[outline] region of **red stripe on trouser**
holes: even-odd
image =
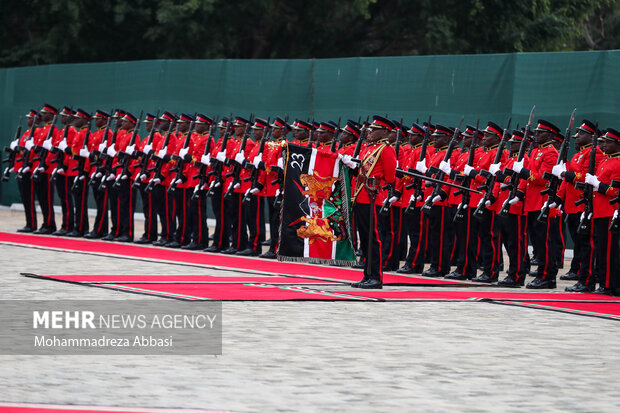
[[[198,238],[197,242],[200,243],[202,242],[202,222],[201,207],[202,197],[199,197],[197,202],[198,210]]]
[[[256,223],[256,233],[255,238],[253,242],[254,250],[258,250],[259,248],[258,242],[260,233],[259,229],[260,225],[260,208],[262,200],[262,199],[257,196],[256,197],[257,204]]]
[[[515,277],[516,275],[516,279],[519,279],[520,270],[521,266],[521,248],[521,234],[520,230],[521,226],[521,215],[517,215],[517,229],[516,227],[517,234],[517,253],[518,251],[517,260],[517,267]]]
[[[413,263],[416,263],[420,254],[421,250],[422,241],[425,236],[425,229],[423,223],[424,217],[421,211],[420,210],[419,234],[417,246],[413,261]]]
[[[242,206],[240,201],[241,201],[240,197],[237,196],[238,200],[238,215],[237,232],[238,230],[237,239],[237,244],[236,249],[239,249],[241,244],[240,243],[240,239],[242,227]]]
[[[605,288],[609,288],[610,286],[610,280],[611,276],[610,271],[610,264],[611,252],[610,254],[611,246],[611,235],[612,235],[610,231],[608,231],[607,234],[607,238],[606,259],[605,280]],[[608,220],[608,224],[609,222],[611,220]]]
[[[104,193],[103,205],[102,210],[101,219],[99,223],[99,225],[97,229],[97,233],[100,234],[101,232],[101,228],[103,224],[104,220],[104,213],[107,217],[107,190],[105,190]]]
[[[133,238],[133,225],[134,221],[133,216],[134,208],[133,201],[134,203],[133,194],[133,190],[131,186],[131,183],[129,183],[129,212],[128,210],[129,218],[129,233],[128,235]]]
[[[490,212],[491,216],[490,235],[491,243],[492,255],[491,253],[492,260],[490,268],[492,274],[496,270],[495,266],[497,258],[496,254],[497,254],[495,242],[494,231],[493,232],[495,218],[495,214],[491,211]]]
[[[145,218],[148,220],[147,232],[146,237],[150,239],[152,226],[152,218],[153,220],[152,211],[152,201],[151,192],[147,192],[148,212],[148,217]]]
[[[84,230],[84,225],[85,215],[87,210],[86,205],[87,194],[86,179],[83,180],[83,183],[81,205],[80,223],[79,232],[83,232]]]
[[[558,230],[560,235],[562,246],[561,263],[557,263],[559,264],[562,264],[564,260],[565,244],[564,233],[562,230],[562,217],[561,215],[558,221]]]
[[[167,240],[169,240],[170,228],[169,212],[168,197],[168,193],[165,189],[165,186],[164,189],[164,194],[165,212],[166,232],[164,235]]]
[[[390,230],[391,238],[389,252],[387,258],[386,256],[385,264],[387,264],[391,258],[394,248],[395,242],[393,224],[393,208],[390,208],[390,213],[389,217],[390,225]],[[384,265],[383,262],[382,265]]]
[[[594,225],[592,221],[590,224],[590,232],[589,236],[590,244],[590,253],[588,267],[588,274],[586,278],[586,285],[589,285],[590,283],[591,278],[593,274],[594,254],[593,230]]]
[[[52,199],[51,180],[47,178],[48,189],[47,198],[46,200],[48,204],[48,222],[47,224],[49,225],[54,215]]]
[[[35,226],[36,228],[36,208],[34,205],[34,185],[31,179],[30,184],[30,202],[29,207],[31,215],[31,222],[34,228]],[[25,177],[24,179],[29,179]]]
[[[438,266],[439,266],[438,270],[441,271],[443,267],[442,265],[443,251],[443,234],[444,230],[443,226],[444,222],[444,207],[440,205],[441,211],[440,232],[440,236],[439,255]]]
[[[398,231],[398,244],[399,248],[398,248],[400,251],[401,247],[403,221],[402,218],[403,213],[403,209],[402,208],[398,208],[399,215],[398,216],[398,224],[399,222]],[[397,265],[399,265],[400,261],[400,252],[399,250],[398,252],[398,260]]]
[[[383,279],[382,264],[383,260],[382,259],[382,244],[381,239],[377,230],[377,218],[375,205],[371,205],[372,211],[374,215],[374,228],[375,236],[379,246],[378,250],[379,256],[379,269],[378,267],[380,278],[381,283]],[[369,245],[369,248],[373,247]]]
[[[550,219],[552,218],[548,218],[547,221],[546,231],[545,248],[546,257],[545,258],[545,265],[542,278],[543,280],[547,280],[549,265],[550,260],[551,258],[549,255],[549,239]]]
[[[223,235],[224,231],[224,223],[225,225],[224,217],[224,198],[221,190],[220,193],[220,232],[219,234],[218,249],[222,244]]]
[[[468,267],[468,254],[470,238],[470,231],[471,215],[468,210],[467,212],[466,210],[466,217],[467,221],[466,230],[466,235],[465,254],[465,260],[463,268],[463,274],[466,274]]]
[[[185,237],[186,224],[187,208],[187,203],[185,202],[186,188],[182,188],[182,194],[181,199],[183,200],[183,204],[181,207],[181,209],[183,217],[181,228],[181,232],[180,243],[184,244],[186,240]]]
[[[64,185],[65,205],[66,205],[65,212],[66,212],[65,219],[65,225],[68,227],[64,229],[66,229],[70,226],[69,217],[70,214],[69,199],[68,178],[69,177],[65,176],[64,177]]]

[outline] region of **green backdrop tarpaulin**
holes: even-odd
[[[289,118],[354,119],[378,113],[407,122],[426,120],[430,113],[435,122],[455,125],[463,115],[466,123],[494,121],[503,125],[512,115],[513,125],[525,123],[532,105],[537,104],[536,115],[554,122],[564,130],[572,109],[577,106],[577,122],[585,117],[598,121],[602,127],[620,127],[617,115],[620,111],[620,51],[497,54],[487,55],[433,56],[304,60],[167,60],[61,65],[0,69],[0,121],[2,125],[0,145],[5,146],[11,140],[19,118],[31,108],[39,108],[43,103],[81,107],[87,110],[121,108],[137,113],[142,109],[153,112],[163,109],[179,112],[201,112],[222,116],[232,113],[248,117],[251,112],[264,118],[288,114]],[[7,205],[20,200],[14,179],[0,186],[0,203]]]

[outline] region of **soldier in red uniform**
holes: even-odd
[[[83,109],[76,109],[73,125],[74,129],[73,136],[68,139],[69,145],[65,150],[67,154],[71,159],[67,161],[68,169],[65,173],[71,176],[73,180],[77,179],[78,171],[75,169],[78,163],[77,158],[82,150],[91,118],[90,114]],[[87,233],[89,229],[88,212],[88,183],[86,179],[83,179],[72,186],[72,193],[75,211],[74,215],[75,219],[72,231],[65,235],[75,237],[80,237]],[[84,168],[89,169],[88,161],[86,161]]]
[[[138,189],[142,202],[142,210],[145,218],[143,235],[138,239],[133,242],[137,244],[149,244],[157,241],[157,217],[153,201],[153,191],[146,191],[146,183],[150,176],[144,170],[142,174],[135,177],[139,184]],[[143,121],[147,135],[149,135],[152,129],[157,127],[158,120],[156,115],[151,113],[147,113]],[[143,156],[149,157],[152,152],[157,132],[153,133],[153,140],[149,146],[147,139],[144,139],[138,147]],[[147,163],[147,169],[150,165],[152,161]],[[141,162],[141,158],[138,156],[138,162]]]
[[[412,183],[412,178],[408,176],[403,176],[397,184],[397,189],[402,192],[401,200],[408,205],[405,206],[405,225],[410,244],[409,249],[404,266],[397,270],[398,273],[408,274],[417,273],[422,273],[425,259],[426,243],[425,229],[427,221],[421,211],[423,203],[423,197],[416,198],[414,188],[407,189],[406,187]],[[406,170],[414,169],[420,160],[422,143],[425,132],[425,128],[415,122],[412,127],[408,131],[408,135],[411,148],[409,152],[408,158],[403,164],[402,168]],[[425,166],[428,168],[430,157],[425,155]],[[429,155],[433,150],[433,146],[429,143],[427,150]]]
[[[527,284],[526,288],[540,289],[555,288],[558,269],[557,259],[562,243],[559,224],[561,213],[557,208],[552,208],[546,221],[542,223],[537,220],[540,211],[548,197],[547,195],[541,196],[540,192],[545,189],[547,182],[543,177],[544,172],[550,173],[557,160],[558,152],[551,143],[560,136],[559,128],[548,121],[539,120],[538,125],[534,132],[538,147],[531,153],[529,169],[524,167],[524,162],[515,162],[512,169],[527,181],[525,204],[525,210],[528,214],[528,226],[539,255],[540,264],[534,280]]]
[[[593,215],[595,262],[594,271],[600,287],[594,293],[612,295],[620,295],[619,240],[619,232],[609,230],[612,217],[617,216],[619,210],[609,202],[618,195],[618,189],[610,187],[611,180],[620,180],[620,132],[609,127],[601,138],[601,148],[607,156],[597,167],[595,175],[586,174],[585,182],[594,188],[593,201]]]
[[[51,235],[63,236],[73,231],[74,225],[74,201],[71,192],[75,172],[71,171],[71,165],[61,165],[56,162],[60,157],[56,154],[59,150],[63,152],[71,143],[76,134],[76,130],[72,125],[73,121],[74,111],[70,108],[66,106],[60,111],[60,122],[63,127],[52,141],[52,151],[53,168],[51,178],[60,201],[62,221],[60,228]],[[67,132],[66,140],[62,140],[65,133],[66,128]],[[65,157],[65,163],[68,163],[68,157]]]
[[[370,201],[375,193],[368,185],[368,178],[373,178],[378,189],[385,184],[395,184],[396,155],[394,150],[386,141],[387,135],[394,127],[390,121],[380,116],[374,116],[366,148],[360,155],[361,162],[357,179],[357,187],[353,195],[357,220],[356,224],[360,231],[360,240],[364,257],[371,258],[365,260],[364,277],[360,282],[352,284],[353,288],[378,289],[382,288],[382,250],[377,219],[382,200],[376,197],[373,206]],[[373,227],[370,227],[371,215],[373,214]]]
[[[337,151],[350,162],[357,146],[357,141],[361,135],[360,126],[355,121],[349,120],[345,126],[341,129],[341,133],[339,136],[340,145]],[[354,212],[350,215],[352,216],[351,224],[352,242],[355,249],[358,250],[358,231],[356,226]],[[356,181],[354,176],[351,176],[351,192],[352,194],[356,186]]]
[[[17,179],[18,187],[21,201],[24,206],[24,210],[26,219],[26,225],[16,231],[19,232],[29,233],[37,230],[37,218],[35,200],[35,192],[32,180],[32,169],[24,163],[24,156],[28,155],[31,161],[34,155],[33,153],[22,150],[17,153],[13,171],[18,172]],[[30,129],[34,123],[38,121],[39,113],[32,108],[26,116],[28,129],[16,140],[10,143],[10,147],[13,151],[18,147],[24,148],[30,134]]]
[[[307,146],[309,143],[309,133],[313,130],[313,126],[307,122],[297,119],[292,126],[294,140],[290,143],[303,146]]]
[[[331,121],[327,122],[321,122],[318,127],[315,131],[317,137],[315,146],[317,150],[322,151],[329,152],[334,138],[335,132],[338,127],[336,124]]]

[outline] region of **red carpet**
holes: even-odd
[[[282,284],[339,284],[335,282],[290,276],[249,276],[245,275],[236,277],[228,277],[205,275],[41,275],[29,274],[27,275],[36,278],[46,278],[54,280],[81,283],[116,284],[132,284],[136,283],[149,284],[232,284],[257,283]]]
[[[224,413],[224,411],[209,410],[183,409],[142,408],[120,407],[86,406],[64,405],[35,404],[27,403],[6,403],[0,402],[0,413],[101,413],[105,412],[126,413],[217,413],[219,412]]]
[[[167,261],[223,269],[232,269],[243,272],[263,273],[263,275],[290,275],[339,282],[352,282],[359,281],[362,277],[362,270],[300,263],[281,262],[270,260],[227,255],[162,248],[123,243],[117,243],[94,240],[77,239],[49,236],[29,235],[0,232],[0,242],[105,255],[110,255],[160,261]],[[385,274],[384,283],[389,284],[402,285],[471,286],[473,283],[391,274]]]

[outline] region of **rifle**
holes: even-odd
[[[129,168],[131,160],[135,158],[135,144],[138,134],[143,112],[141,111],[129,142],[128,147],[134,146],[134,154],[130,154],[126,152],[121,151],[120,150],[118,154],[119,164],[114,167],[114,173],[117,174],[113,186],[115,188],[120,188],[123,180],[128,179],[130,174],[129,172]],[[121,172],[117,173],[120,168]]]
[[[13,150],[8,146],[3,149],[9,154],[7,159],[2,162],[9,164],[8,165],[3,172],[2,176],[1,181],[8,181],[11,170],[14,170],[17,155],[21,150],[18,144]],[[21,136],[21,132],[22,128],[21,124],[22,118],[20,117],[14,140],[12,141],[17,141],[18,143]]]
[[[19,172],[18,170],[17,179],[20,180],[23,178],[24,174],[23,170],[30,168],[34,165],[30,159],[30,154],[32,149],[28,149],[25,147],[17,147],[24,152],[22,157],[24,166]],[[30,128],[29,132],[29,136],[26,142],[34,143],[34,136],[35,130],[37,123],[38,115],[36,115]]]
[[[233,159],[227,159],[228,163],[234,163],[232,172],[226,174],[226,177],[231,177],[233,178],[224,196],[225,198],[229,198],[233,195],[234,191],[234,187],[241,184],[240,174],[242,169],[246,169],[247,161],[245,158],[242,163],[240,163]],[[251,116],[250,121],[246,126],[238,154],[244,154],[245,148],[249,137],[252,120],[253,116]]]
[[[194,166],[198,167],[199,169],[198,173],[192,178],[200,180],[193,191],[191,199],[196,200],[201,196],[208,181],[209,177],[207,170],[208,169],[208,165],[203,164],[200,159],[194,162]],[[217,127],[217,119],[214,119],[213,123],[210,127],[207,140],[204,151],[203,156],[209,155],[211,151],[212,142],[214,142],[214,138],[215,131]]]
[[[31,178],[34,180],[39,180],[41,177],[41,171],[45,171],[48,167],[46,159],[50,151],[42,145],[36,145],[32,148],[38,156],[34,161],[39,161],[39,165],[33,173]],[[49,129],[45,141],[42,143],[48,142],[51,146],[51,143],[53,132],[58,115],[54,115],[54,116]]]
[[[400,176],[405,175],[422,180],[428,181],[430,183],[436,184],[442,186],[447,186],[472,193],[481,194],[483,193],[478,190],[473,189],[434,178],[421,174],[417,172],[407,171],[396,167],[396,173]]]
[[[509,194],[497,215],[504,217],[508,216],[511,207],[510,200],[517,196],[518,186],[519,188],[520,175],[508,168],[506,168],[503,173],[511,177],[510,183],[500,185],[500,190],[510,190]],[[517,157],[517,162],[521,162],[523,160],[529,137],[531,128],[533,122],[535,111],[535,106],[532,107],[529,118],[524,131],[524,137],[520,145]]]
[[[428,169],[430,173],[435,175],[435,179],[439,181],[439,182],[426,183],[433,185],[434,183],[434,188],[432,194],[425,202],[421,209],[425,213],[430,214],[433,204],[432,200],[437,196],[441,196],[441,192],[444,192],[441,188],[444,182],[445,173],[437,168],[432,167]],[[464,118],[462,117],[458,128],[455,129],[453,136],[449,144],[443,159],[444,162],[448,162],[450,159],[459,137],[460,131]]]
[[[77,190],[80,181],[84,180],[88,176],[88,172],[85,168],[85,163],[88,158],[82,156],[78,153],[73,155],[73,159],[76,159],[78,162],[77,166],[72,169],[72,171],[78,171],[78,174],[75,179],[72,185],[72,191]],[[82,150],[87,150],[91,131],[92,119],[89,122],[88,127],[86,131],[84,141],[82,146]]]
[[[332,142],[330,146],[330,152],[335,152],[336,150],[336,145],[338,141],[340,130],[340,128],[341,118],[339,117],[336,131],[335,131]]]
[[[181,157],[180,155],[174,154],[171,157],[176,163],[175,167],[170,169],[170,173],[175,172],[175,176],[173,180],[172,180],[168,189],[168,192],[175,192],[179,180],[183,182],[187,181],[187,176],[184,175],[183,170],[186,163],[185,157]],[[195,122],[191,120],[189,128],[186,135],[182,149],[188,149],[191,138],[195,124]]]
[[[461,195],[461,201],[457,207],[453,220],[455,223],[464,220],[471,198],[471,192],[458,190],[454,193],[456,196]],[[478,139],[479,129],[479,118],[476,123],[476,127],[469,151],[467,163],[470,167],[473,167],[475,152]],[[461,185],[468,188],[470,187],[472,178],[468,175],[462,175],[458,174],[456,178],[461,181]]]
[[[618,196],[610,200],[610,204],[618,204],[617,210],[615,212],[609,226],[608,231],[615,233],[620,230],[620,193]],[[614,188],[620,188],[620,180],[611,180],[610,186]]]
[[[390,211],[391,207],[391,203],[388,201],[393,197],[399,197],[403,194],[395,189],[394,183],[388,183],[382,187],[383,190],[387,190],[387,195],[382,206],[378,212],[382,215],[388,215]],[[396,134],[395,147],[394,145],[396,155],[397,165],[398,166],[399,151],[401,142],[401,130],[399,127]],[[402,118],[400,123],[402,124]]]
[[[155,117],[152,127],[147,139],[147,143],[144,149],[149,147],[152,149],[145,151],[136,151],[134,154],[134,158],[139,159],[139,163],[136,167],[139,171],[135,180],[132,185],[133,188],[138,188],[142,182],[140,178],[143,175],[147,175],[148,162],[153,152],[152,147],[152,143],[154,139],[154,136],[157,130],[156,126],[160,111],[158,110]]]
[[[225,161],[223,162],[214,157],[211,160],[211,162],[213,169],[212,171],[208,173],[208,176],[215,176],[206,194],[207,197],[211,197],[215,195],[215,189],[223,185],[225,180],[223,174],[223,169]],[[232,120],[227,123],[227,124],[222,141],[220,152],[226,152],[227,145],[228,139],[229,141],[232,125]]]
[[[147,168],[147,174],[153,172],[153,176],[145,188],[145,192],[151,192],[154,188],[156,184],[164,181],[165,179],[161,172],[163,165],[168,161],[167,148],[169,144],[170,137],[172,133],[173,128],[173,124],[170,124],[167,131],[162,147],[159,152],[155,152],[151,155],[151,159],[154,160],[155,164],[152,168]],[[160,182],[156,182],[157,179]]]
[[[547,201],[544,205],[537,219],[540,222],[545,222],[548,220],[551,202],[559,205],[561,202],[557,194],[561,180],[551,173],[549,172],[544,172],[542,178],[549,181],[546,189],[540,192],[541,195],[548,195]],[[572,113],[562,144],[558,153],[558,157],[555,165],[562,163],[566,164],[567,159],[568,145],[570,141],[570,134],[575,120],[576,108],[575,108]]]
[[[94,148],[89,157],[91,162],[91,166],[95,167],[95,171],[92,175],[88,184],[97,189],[99,184],[97,180],[103,177],[103,159],[101,155],[107,146],[107,143],[109,139],[109,134],[110,126],[112,121],[112,117],[108,117],[100,145],[96,148]],[[99,175],[99,178],[96,176]]]
[[[101,177],[100,182],[98,188],[99,191],[104,191],[107,189],[109,177],[113,175],[112,169],[112,165],[114,156],[110,156],[109,152],[110,148],[113,150],[115,145],[119,128],[117,124],[111,138],[111,142],[106,146],[100,154],[100,164],[96,170],[101,173]],[[106,144],[109,142],[106,140]]]
[[[585,182],[578,182],[574,185],[576,189],[583,191],[582,198],[574,203],[577,206],[584,204],[584,210],[581,215],[577,230],[577,234],[582,235],[586,235],[590,233],[591,221],[590,216],[593,211],[593,187]],[[598,147],[598,121],[595,127],[595,131],[592,136],[592,145],[590,153],[588,168],[588,173],[594,176],[596,164],[596,154]]]
[[[359,164],[361,164],[362,160],[358,158],[361,151],[362,145],[366,138],[368,131],[368,121],[366,121],[362,126],[361,130],[360,131],[360,136],[357,142],[352,155],[352,159],[351,160]]]
[[[250,177],[245,178],[243,182],[251,182],[250,189],[245,193],[241,203],[247,203],[251,201],[252,194],[250,192],[252,189],[257,188],[262,191],[263,185],[258,181],[261,170],[265,170],[265,165],[262,160],[262,156],[264,149],[265,142],[268,141],[271,133],[271,128],[267,129],[269,130],[265,130],[259,144],[259,148],[256,157],[260,157],[261,160],[258,165],[248,164],[248,168],[251,169],[251,173]]]
[[[492,193],[496,180],[496,176],[485,170],[481,170],[480,173],[486,179],[484,185],[478,187],[477,190],[484,189],[484,196],[474,211],[473,216],[481,220],[484,216],[484,212],[486,209],[486,202],[492,200]],[[512,117],[508,121],[507,125],[503,132],[502,137],[497,149],[493,164],[496,164],[500,162],[503,152],[509,134]]]
[[[415,178],[412,183],[406,186],[407,191],[408,190],[415,187],[413,197],[413,198],[409,203],[406,209],[405,208],[405,213],[410,214],[414,214],[415,207],[417,200],[422,198],[423,194],[422,179],[420,178]],[[430,140],[431,132],[430,128],[431,122],[431,116],[429,116],[428,126],[425,130],[424,136],[420,150],[420,157],[418,161],[422,161],[425,160],[428,143]],[[415,171],[415,169],[408,170],[411,172]]]
[[[50,162],[56,164],[56,168],[53,171],[50,177],[50,182],[55,182],[60,169],[65,171],[69,168],[65,163],[65,157],[66,153],[62,150],[60,150],[59,146],[52,146],[51,152],[57,156]],[[70,126],[68,121],[63,131],[63,136],[62,134],[61,142],[67,143],[67,138]]]

